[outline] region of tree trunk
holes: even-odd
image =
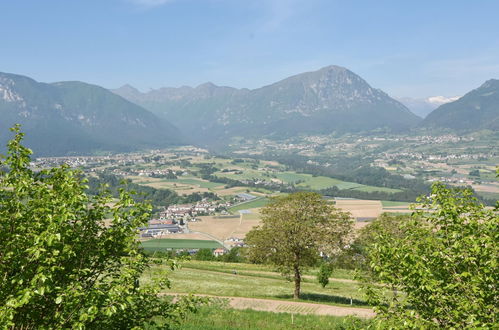
[[[301,278],[300,270],[298,265],[294,265],[294,281],[295,287],[293,299],[299,299],[300,294]]]

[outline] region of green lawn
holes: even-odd
[[[186,320],[173,329],[190,330],[194,330],[203,329],[207,330],[230,329],[240,330],[245,329],[259,329],[263,330],[286,329],[356,329],[365,328],[369,325],[371,321],[350,317],[351,318],[329,316],[309,315],[304,315],[296,314],[292,316],[288,313],[278,313],[248,310],[237,310],[215,306],[203,307],[195,314],[188,314]]]
[[[164,251],[170,249],[186,249],[209,248],[218,248],[222,246],[218,242],[210,240],[204,240],[182,239],[152,239],[141,243],[142,247],[147,251],[151,252],[156,251]]]

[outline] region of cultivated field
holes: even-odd
[[[231,236],[239,227],[241,223],[240,217],[230,218],[222,218],[214,216],[202,216],[198,218],[202,221],[190,222],[188,225],[190,231],[197,232],[205,233],[210,235],[216,238],[221,241],[223,241]]]
[[[342,210],[351,213],[353,217],[358,218],[358,217],[365,218],[365,217],[370,218],[378,217],[383,211],[383,208],[381,202],[377,200],[369,200],[347,199],[336,199],[336,206]]]
[[[153,239],[141,242],[142,247],[147,251],[151,252],[158,251],[165,251],[169,249],[187,249],[210,248],[217,248],[222,246],[218,242],[210,240],[179,239],[171,239]]]
[[[127,177],[133,181],[134,183],[143,185],[158,189],[169,189],[174,191],[181,195],[190,194],[197,192],[200,193],[204,192],[208,192],[215,188],[224,186],[218,183],[213,183],[208,181],[195,178],[171,179],[154,178],[150,177],[134,176]]]
[[[260,208],[268,204],[270,199],[262,197],[264,198],[260,198],[236,205],[230,208],[228,211],[232,213],[237,213],[238,211],[245,210],[249,209]]]
[[[211,216],[206,216],[198,217],[202,220],[198,222],[190,222],[188,226],[190,231],[205,233],[221,241],[225,241],[229,238],[234,237],[243,239],[245,236],[252,228],[260,223],[258,209],[251,209],[249,214],[241,214],[237,217],[231,218],[223,218]]]

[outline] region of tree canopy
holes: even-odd
[[[21,145],[23,133],[14,127],[15,137],[8,143],[8,155],[0,159],[0,328],[43,329],[78,328],[127,329],[137,327],[153,322],[152,318],[157,315],[165,320],[174,320],[195,306],[192,299],[185,299],[173,304],[157,296],[158,291],[169,286],[167,278],[163,277],[160,281],[144,284],[138,282],[148,266],[148,259],[141,253],[137,236],[137,228],[145,224],[149,218],[151,206],[147,204],[134,202],[129,193],[122,189],[116,202],[104,189],[96,196],[87,195],[81,173],[71,170],[67,166],[37,171],[30,169],[30,150]]]
[[[498,296],[497,285],[499,281],[498,259],[499,253],[499,217],[496,210],[487,209],[472,196],[472,191],[465,189],[449,188],[439,183],[433,185],[431,195],[421,200],[412,218],[407,221],[399,223],[400,230],[383,230],[383,226],[378,226],[372,243],[368,249],[368,259],[372,282],[366,288],[369,303],[375,305],[378,317],[385,325],[408,328],[493,328],[498,323]],[[392,294],[387,295],[386,288],[392,289]]]
[[[353,222],[350,215],[338,210],[318,193],[300,192],[273,199],[268,205],[261,210],[262,218],[262,225],[250,231],[246,236],[245,242],[249,245],[248,256],[251,261],[269,263],[275,265],[285,275],[293,274],[295,286],[294,298],[299,298],[302,271],[306,267],[315,265],[319,259],[321,254],[325,256],[337,253],[348,244],[351,231],[353,227]]]

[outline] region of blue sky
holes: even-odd
[[[373,86],[382,89],[393,96],[425,97],[435,95],[453,96],[463,94],[491,78],[499,78],[499,1],[491,0],[376,1],[364,0],[100,0],[0,0],[0,71],[27,75],[41,81],[79,80],[113,88],[129,83],[143,90],[165,86],[198,85],[207,81],[229,86],[254,88],[269,84],[291,75],[333,64],[344,66],[363,77]]]

